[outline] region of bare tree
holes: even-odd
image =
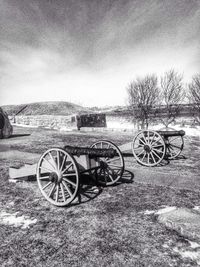
[[[154,106],[158,103],[159,95],[159,90],[157,84],[157,79],[156,75],[148,75],[143,78],[138,78],[130,83],[127,88],[128,96],[128,101],[130,106],[133,111],[134,118],[138,121],[141,122],[141,128],[148,128],[149,122],[152,117],[152,111]]]
[[[164,73],[164,74],[161,78],[160,82],[161,92],[161,102],[164,106],[164,113],[161,119],[162,123],[168,128],[169,124],[173,122],[180,112],[182,102],[185,96],[185,91],[183,85],[183,76],[174,70],[173,69]]]
[[[193,113],[194,116],[196,121],[200,124],[200,74],[197,74],[192,77],[192,81],[189,85],[188,87],[189,89],[189,98],[192,103],[194,112]]]

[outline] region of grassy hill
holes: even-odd
[[[91,111],[87,108],[69,102],[59,101],[53,101],[51,102],[39,102],[27,104],[15,105],[10,105],[2,106],[3,110],[7,112],[8,115],[12,116],[19,112],[22,108],[26,106],[26,108],[18,115],[70,115],[76,113],[82,113],[89,112]]]

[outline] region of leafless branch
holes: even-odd
[[[133,110],[133,114],[135,119],[141,122],[141,127],[144,128],[144,127],[148,128],[148,126],[150,118],[150,114],[153,108],[158,102],[159,94],[159,90],[157,84],[157,77],[154,75],[148,75],[143,78],[138,78],[130,83],[127,88],[129,104]]]

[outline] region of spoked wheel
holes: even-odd
[[[184,146],[184,140],[182,136],[168,136],[170,137],[165,137],[166,151],[166,155],[167,159],[173,159],[178,157],[182,151]]]
[[[122,154],[120,150],[116,145],[109,141],[105,140],[102,140],[95,143],[90,147],[95,148],[110,149],[114,149],[116,153],[114,157],[110,158],[100,157],[98,160],[99,167],[97,167],[95,175],[97,176],[98,182],[100,184],[106,186],[115,184],[122,176],[124,171],[124,160]]]
[[[167,159],[173,159],[179,156],[183,149],[184,145],[184,141],[183,136],[179,135],[181,136],[165,136],[164,139],[166,146],[166,155]],[[161,128],[160,131],[176,131],[176,129],[169,127],[163,127],[165,128]]]
[[[166,149],[165,143],[163,139],[160,134],[154,131],[144,130],[146,131],[141,131],[134,137],[132,145],[132,151],[134,156],[139,163],[145,166],[155,166],[159,164],[163,159],[165,155]]]
[[[37,168],[37,181],[42,194],[49,202],[57,206],[65,206],[72,202],[76,196],[79,188],[79,174],[77,165],[73,157],[68,153],[64,150],[59,148],[53,148],[46,151],[41,157],[38,163]]]

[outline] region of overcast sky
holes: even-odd
[[[174,68],[184,74],[185,80],[189,81],[193,74],[200,71],[200,0],[57,0],[0,0],[0,105],[26,103],[30,102],[58,100],[67,101],[87,106],[121,105],[126,104],[127,95],[126,90],[127,84],[136,77],[151,73],[156,73],[160,76],[164,71]]]

